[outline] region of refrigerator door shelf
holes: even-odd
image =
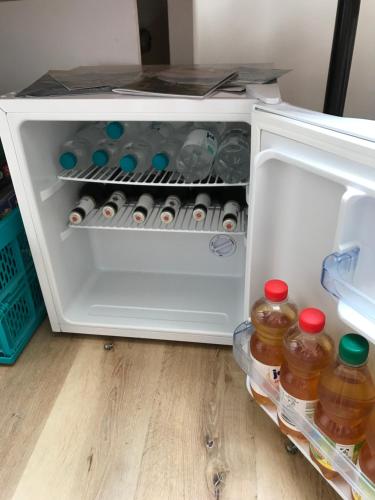
[[[59,179],[67,181],[92,182],[101,183],[127,185],[151,186],[192,187],[206,187],[247,186],[249,181],[228,184],[223,182],[213,171],[208,177],[202,180],[191,183],[186,182],[181,174],[171,171],[166,171],[158,173],[154,170],[150,169],[145,172],[139,172],[127,173],[117,168],[100,168],[93,166],[83,169],[61,170],[58,175]]]
[[[369,481],[356,467],[350,460],[338,452],[314,424],[313,422],[298,414],[294,411],[292,407],[284,407],[282,411],[295,421],[299,429],[309,442],[319,450],[334,466],[339,473],[341,477],[328,481],[331,485],[343,499],[351,498],[350,486],[355,487],[358,492],[362,494],[362,498],[372,498],[375,494],[375,490]],[[241,368],[267,395],[277,407],[279,403],[279,392],[278,387],[266,380],[256,368],[249,354],[250,339],[253,332],[253,325],[249,322],[244,322],[235,330],[233,338],[233,354],[238,364]],[[320,473],[319,469],[310,458],[309,449],[309,445],[305,442],[296,438],[289,437],[297,447],[316,468]],[[277,423],[276,409],[268,405],[261,408]]]
[[[335,252],[326,257],[323,262],[322,274],[321,281],[324,288],[334,297],[339,301],[338,312],[343,321],[361,331],[371,342],[375,343],[375,305],[374,286],[370,287],[358,276],[360,268],[359,262],[361,257],[361,251],[359,247],[354,247],[341,253]]]
[[[163,223],[160,218],[163,205],[155,205],[150,214],[144,223],[138,224],[133,221],[132,215],[135,207],[135,203],[130,203],[119,210],[117,214],[111,219],[106,219],[102,214],[101,210],[93,210],[81,224],[69,226],[76,229],[83,228],[100,229],[123,230],[148,231],[189,232],[210,233],[241,234],[245,234],[247,218],[246,210],[242,210],[239,215],[237,226],[234,231],[226,233],[222,225],[224,213],[223,207],[217,205],[209,206],[206,217],[202,222],[195,221],[193,217],[193,205],[183,206],[178,212],[174,220],[168,224]]]

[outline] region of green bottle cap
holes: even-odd
[[[369,344],[367,340],[362,336],[354,333],[350,333],[343,336],[340,341],[339,348],[339,356],[343,362],[354,366],[358,366],[364,364],[367,360],[369,352]]]
[[[75,154],[71,152],[66,152],[62,154],[61,153],[59,160],[61,166],[65,169],[71,169],[75,167],[77,163],[77,158]]]
[[[104,150],[98,150],[94,152],[92,156],[92,160],[95,166],[101,167],[105,166],[108,162],[109,161],[109,157],[108,153]]]
[[[117,140],[121,138],[124,133],[124,126],[119,122],[111,122],[107,124],[106,129],[107,136],[114,140]]]
[[[122,157],[119,162],[120,166],[121,169],[126,172],[130,173],[134,171],[136,169],[137,165],[137,160],[135,156],[129,154]]]
[[[152,161],[152,165],[156,171],[163,171],[167,167],[169,163],[169,159],[166,153],[158,153],[153,156]]]

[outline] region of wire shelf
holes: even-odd
[[[106,219],[102,214],[100,209],[92,211],[82,223],[77,225],[69,225],[73,228],[92,228],[96,229],[129,230],[163,231],[184,232],[215,233],[225,233],[222,223],[224,212],[222,206],[213,206],[208,209],[207,215],[204,221],[198,222],[193,219],[193,205],[187,205],[182,207],[173,221],[169,224],[163,223],[160,219],[160,215],[163,205],[155,205],[150,214],[144,223],[140,224],[135,223],[132,218],[132,214],[135,207],[135,203],[130,203],[124,207],[111,219]],[[246,226],[247,217],[246,210],[242,210],[239,215],[236,230],[227,234],[245,234]]]
[[[64,180],[86,182],[93,182],[111,184],[126,184],[147,186],[145,185],[195,187],[199,186],[222,187],[245,186],[249,183],[246,181],[232,184],[224,183],[217,175],[211,174],[206,178],[202,180],[190,183],[186,182],[183,178],[182,174],[173,171],[157,172],[151,168],[144,172],[139,172],[127,173],[118,168],[111,167],[105,168],[91,166],[84,169],[76,169],[68,170],[62,169],[58,175],[59,179]]]

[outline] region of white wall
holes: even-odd
[[[120,63],[138,64],[140,59],[138,24],[136,0],[25,0],[12,2],[0,2],[0,93],[23,88],[49,69],[61,69],[82,65]]]
[[[171,64],[193,64],[193,0],[168,0],[168,10],[170,57]]]
[[[337,4],[337,0],[235,0],[193,0],[194,32],[194,59],[195,63],[254,62],[274,62],[276,67],[291,68],[295,70],[279,80],[283,99],[294,104],[321,111],[323,104]],[[360,19],[345,113],[346,115],[367,117],[375,119],[375,60],[374,56],[375,40],[373,21],[375,17],[375,2],[371,0],[362,0]]]

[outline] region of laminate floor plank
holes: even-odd
[[[250,398],[245,387],[244,375],[236,364],[229,347],[115,338],[113,350],[105,350],[103,345],[111,339],[87,336],[63,335],[51,336],[47,321],[39,330],[15,365],[11,367],[0,367],[0,386],[2,401],[0,415],[1,500],[280,500],[333,500],[339,498],[302,455],[289,456],[284,449],[284,439],[277,427]]]

